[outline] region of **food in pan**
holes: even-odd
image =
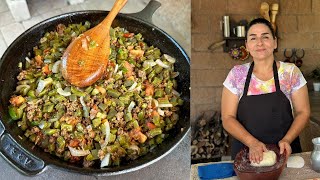
[[[175,78],[180,74],[174,71],[175,59],[167,54],[162,54],[159,48],[147,44],[140,33],[135,34],[119,27],[110,29],[110,46],[111,50],[108,67],[104,76],[94,84],[85,88],[77,88],[64,80],[60,71],[61,57],[65,49],[71,41],[85,31],[90,28],[90,22],[85,23],[65,25],[59,24],[55,31],[47,32],[39,41],[39,45],[33,48],[25,62],[19,63],[20,72],[17,77],[18,81],[15,92],[10,99],[9,113],[11,118],[17,121],[17,125],[24,131],[24,135],[47,152],[70,162],[83,164],[84,168],[99,164],[101,167],[119,165],[124,161],[128,162],[146,154],[164,141],[170,131],[175,125],[179,118],[179,107],[184,103],[177,90],[177,82]],[[96,48],[100,45],[88,36],[87,41],[82,44],[83,48]],[[79,61],[79,67],[83,63]]]

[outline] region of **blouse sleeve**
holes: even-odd
[[[292,89],[291,93],[292,93],[298,90],[306,84],[307,82],[304,77],[302,73],[299,68],[295,65],[293,65],[293,67],[291,79],[291,85]]]
[[[235,68],[234,68],[232,69],[231,69],[226,78],[224,82],[223,83],[224,86],[234,94],[238,96],[239,96],[237,86],[235,86],[236,82],[234,81],[236,80],[234,72],[235,70]]]

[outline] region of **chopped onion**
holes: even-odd
[[[180,97],[180,92],[179,94],[176,90],[172,89],[172,94],[176,95],[176,96]]]
[[[114,74],[116,74],[118,70],[119,66],[117,63],[114,70]]]
[[[101,168],[109,165],[110,158],[111,154],[109,153],[108,152],[102,160],[100,166]]]
[[[50,85],[53,81],[54,80],[50,77],[48,78],[47,78],[43,80],[39,80],[38,87],[37,85],[36,93],[38,93],[42,92],[42,91],[46,86]]]
[[[179,76],[179,72],[173,72],[171,76],[171,78],[177,78],[175,77]]]
[[[65,96],[70,96],[71,94],[71,92],[67,92],[62,89],[63,88],[58,88],[57,91],[60,95]]]
[[[176,62],[175,58],[172,57],[166,54],[164,54],[164,56],[167,60],[168,61],[171,63],[175,63]]]
[[[87,126],[86,125],[86,129],[89,131],[93,130],[92,129],[92,125],[91,124]]]
[[[89,150],[79,150],[69,146],[68,147],[72,156],[85,156],[91,153],[90,152]]]
[[[86,108],[86,105],[83,99],[83,96],[82,96],[78,99],[80,99],[80,102],[83,107]]]
[[[25,57],[25,60],[30,63],[32,61],[27,57]]]
[[[16,91],[14,92],[18,92],[22,89],[30,88],[30,85],[22,84],[23,85],[19,85],[16,87]]]
[[[167,69],[171,67],[170,66],[165,64],[159,59],[158,58],[155,62],[160,66]]]
[[[159,108],[158,107],[157,112],[158,112],[160,116],[165,116],[165,115],[164,111]]]
[[[139,85],[135,90],[139,92],[140,90],[141,92],[141,85],[139,83]]]
[[[148,67],[146,66],[152,67],[156,65],[157,63],[151,60],[145,60],[143,63],[143,67]]]
[[[130,87],[128,90],[129,91],[133,91],[137,85],[137,82],[134,82]]]
[[[173,105],[169,103],[170,104],[159,104],[158,107],[173,107]]]
[[[60,61],[56,61],[53,65],[52,68],[52,72],[55,73],[59,73],[60,69],[61,60],[58,60]]]
[[[116,73],[121,77],[123,77],[123,71],[120,70],[120,71]]]
[[[44,128],[45,124],[45,122],[43,121],[39,124],[39,128],[42,129]]]
[[[76,37],[77,36],[76,32],[73,32],[71,35],[71,37]],[[79,36],[80,37],[82,34],[79,35]]]
[[[131,101],[128,107],[128,112],[131,112],[135,105],[135,102],[133,101]]]
[[[49,59],[45,59],[43,62],[46,64],[50,64],[51,62],[51,60]]]
[[[103,144],[102,143],[101,148],[105,148],[103,147],[107,146],[109,140],[110,134],[110,126],[108,121],[107,120],[104,124],[106,129],[105,128],[106,133],[105,140]]]
[[[135,144],[131,144],[129,147],[129,149],[134,150],[138,152],[139,152],[139,147]]]

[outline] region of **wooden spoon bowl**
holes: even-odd
[[[269,4],[266,2],[262,2],[260,8],[260,12],[261,16],[270,22],[269,9]]]
[[[74,40],[70,44],[67,48],[62,57],[62,64],[61,69],[63,77],[71,84],[80,87],[84,87],[92,85],[94,83],[104,75],[108,63],[108,59],[110,52],[110,37],[109,33],[112,23],[116,16],[125,4],[126,4],[127,0],[117,0],[107,16],[103,21],[93,28],[87,31],[80,35]]]

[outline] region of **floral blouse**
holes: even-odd
[[[295,64],[282,62],[280,60],[280,66],[278,70],[279,81],[281,90],[286,96],[290,101],[292,106],[291,95],[292,93],[299,89],[307,83],[300,70]],[[239,97],[239,99],[242,97],[245,83],[248,71],[250,67],[251,63],[245,63],[247,64],[238,65],[234,66],[229,73],[226,79],[223,84],[224,86]],[[251,79],[248,90],[248,95],[256,95],[269,93],[277,91],[274,82],[274,78],[266,81],[263,81],[259,79],[252,73]]]

